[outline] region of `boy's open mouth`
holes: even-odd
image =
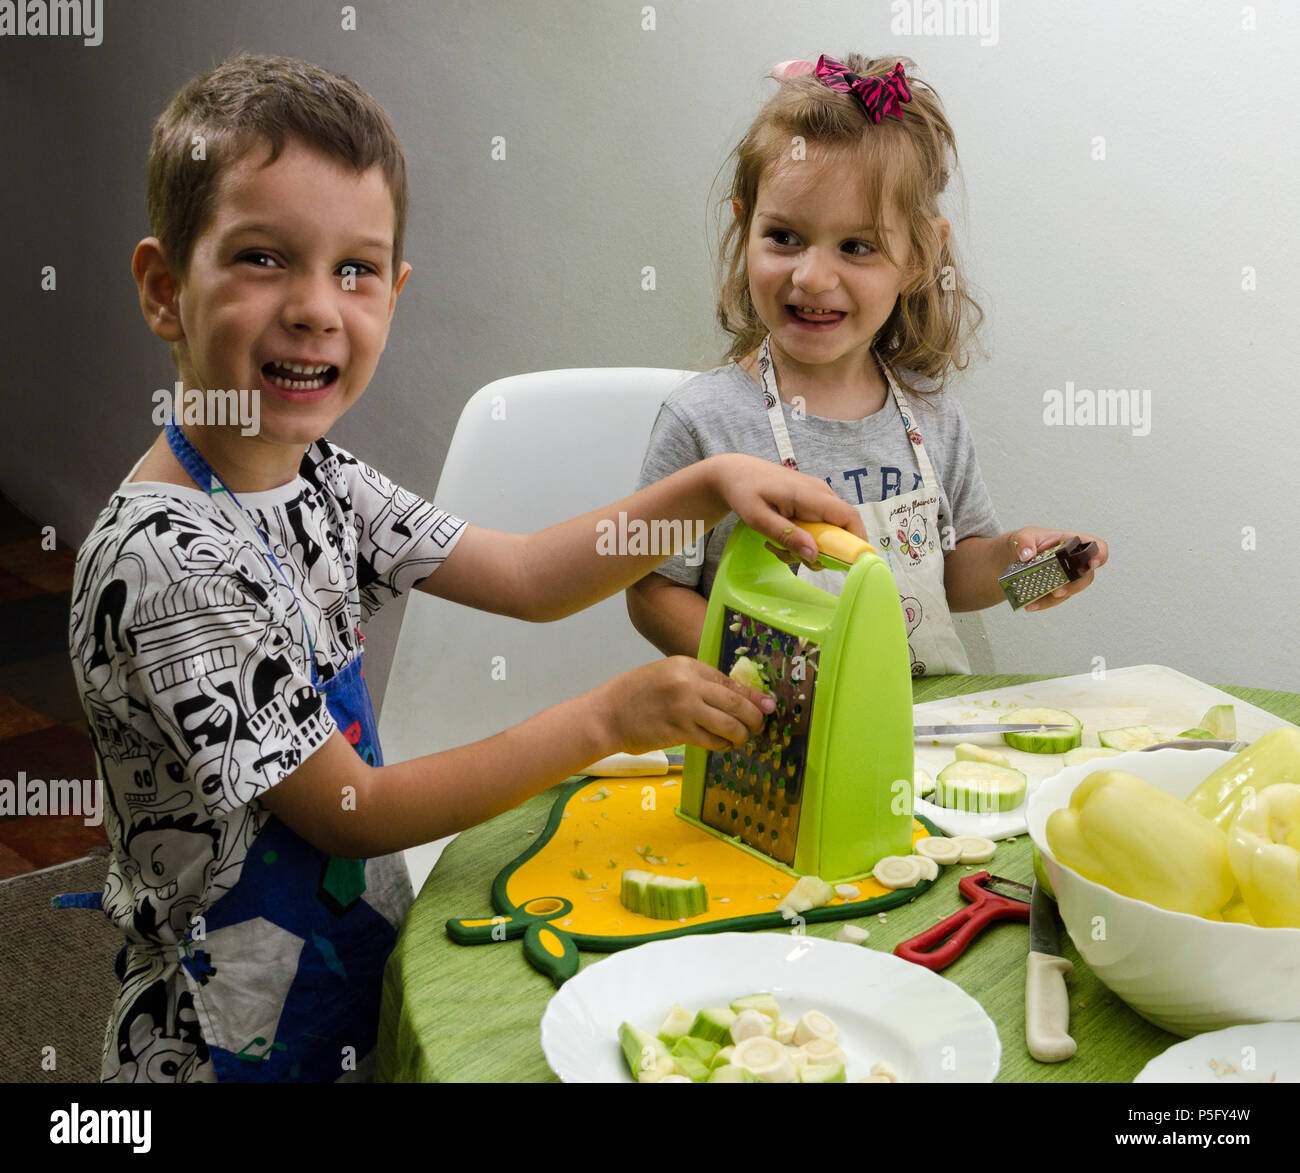
[[[291,391],[311,391],[321,389],[333,383],[339,377],[339,368],[329,364],[310,364],[269,362],[260,367],[266,379],[279,388]]]
[[[816,326],[833,326],[843,319],[846,315],[844,311],[821,309],[810,307],[787,304],[785,308],[787,315],[795,321],[805,325]]]

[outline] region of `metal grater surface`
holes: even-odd
[[[1069,583],[1071,579],[1053,553],[1046,553],[1039,558],[1025,563],[1018,562],[1009,567],[1002,577],[1004,589],[1015,605],[1020,606],[1036,600]]]
[[[761,731],[740,750],[710,751],[707,760],[701,821],[786,865],[793,866],[820,647],[730,608],[726,609],[718,667],[728,673],[739,655],[747,655],[766,667],[769,686],[778,704]]]

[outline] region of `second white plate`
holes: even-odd
[[[990,1082],[1000,1067],[1001,1046],[995,1025],[976,1000],[951,982],[924,968],[867,947],[784,933],[724,933],[674,938],[624,950],[588,967],[564,984],[550,1000],[541,1023],[541,1045],[549,1066],[565,1082],[632,1082],[617,1037],[623,1020],[655,1034],[675,1002],[691,1010],[725,1005],[746,994],[769,992],[779,1001],[783,1016],[793,1021],[812,1008],[827,1014],[840,1027],[840,1045],[847,1055],[846,1078],[851,1082],[867,1075],[875,1062],[888,1062],[905,1082]]]

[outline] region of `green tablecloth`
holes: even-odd
[[[449,941],[444,930],[448,918],[493,915],[489,895],[492,878],[542,831],[556,794],[549,790],[488,823],[461,834],[446,849],[415,902],[386,969],[379,1034],[377,1078],[384,1081],[555,1082],[540,1049],[539,1022],[555,987],[524,960],[521,941],[464,948]],[[1147,1023],[1104,987],[1079,958],[1067,933],[1061,931],[1062,952],[1076,965],[1069,983],[1072,1034],[1080,1046],[1075,1057],[1060,1064],[1042,1064],[1029,1057],[1024,1042],[1025,926],[1006,922],[991,927],[943,974],[978,1000],[997,1026],[1003,1047],[998,1081],[1128,1082],[1148,1061],[1179,1039]],[[808,934],[833,938],[844,923],[859,923],[870,930],[869,947],[887,952],[964,903],[956,885],[966,869],[950,867],[922,898],[890,911],[884,924],[875,917],[806,926]],[[951,676],[915,681],[915,703],[1049,679],[1042,676]],[[1024,883],[1032,880],[1031,844],[1027,836],[1001,842],[988,870]],[[1226,692],[1300,725],[1300,694],[1222,686]],[[582,967],[600,961],[605,954],[583,953]]]

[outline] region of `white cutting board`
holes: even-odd
[[[1210,705],[1233,704],[1239,740],[1252,741],[1287,721],[1166,666],[1141,665],[1103,671],[1099,678],[1087,673],[923,703],[914,707],[915,724],[994,723],[1015,707],[1048,707],[1066,710],[1083,722],[1082,746],[1099,746],[1098,732],[1143,724],[1170,740],[1184,730],[1195,727]],[[1064,769],[1062,754],[1030,754],[1005,745],[999,733],[919,739],[915,747],[915,763],[934,777],[954,760],[955,746],[964,740],[999,750],[1027,779],[1027,798],[1043,781]],[[1008,812],[990,813],[955,811],[918,798],[914,808],[950,835],[973,834],[997,840],[1026,833],[1025,803]]]

